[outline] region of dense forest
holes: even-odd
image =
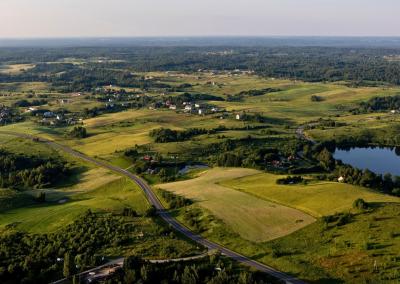
[[[25,63],[48,62],[61,61],[64,57],[91,60],[86,65],[86,70],[72,64],[68,65],[46,64],[40,65],[19,75],[0,74],[0,82],[45,81],[51,82],[56,86],[73,90],[85,90],[102,85],[116,84],[122,86],[136,86],[145,89],[149,82],[132,75],[128,72],[108,71],[117,68],[131,69],[133,71],[169,71],[173,70],[186,71],[196,71],[200,69],[213,70],[254,70],[258,75],[280,78],[291,78],[314,82],[321,81],[335,81],[346,80],[351,81],[355,84],[369,84],[375,82],[385,82],[393,84],[400,84],[400,62],[386,59],[400,53],[400,49],[394,48],[340,47],[292,47],[288,46],[276,47],[261,46],[247,47],[242,46],[178,47],[137,47],[59,48],[20,48],[11,50],[6,48],[0,49],[0,62]],[[104,58],[106,54],[106,59],[99,62],[90,59],[94,58]],[[66,72],[59,73],[61,69]],[[99,69],[103,67],[108,69]]]
[[[68,168],[65,162],[60,157],[56,158],[48,158],[36,156],[27,156],[17,155],[0,149],[0,188],[28,189],[33,188],[41,188],[53,185],[68,174]]]
[[[48,283],[50,279],[61,279],[64,272],[64,276],[69,276],[86,267],[100,264],[101,260],[101,256],[97,254],[100,249],[107,246],[116,246],[129,240],[129,236],[126,232],[132,232],[134,229],[133,225],[123,224],[119,217],[109,216],[100,217],[89,211],[76,221],[59,232],[51,234],[28,234],[21,232],[11,232],[7,234],[0,235],[0,283]],[[64,262],[68,258],[68,262]]]

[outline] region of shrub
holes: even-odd
[[[303,182],[303,178],[300,176],[287,176],[289,177],[279,179],[275,182],[278,184],[282,184],[284,185],[291,184],[297,184]]]
[[[364,210],[368,208],[368,203],[363,200],[364,199],[358,198],[360,199],[356,199],[353,203],[353,208],[356,209],[360,210]]]

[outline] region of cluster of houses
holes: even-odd
[[[270,166],[271,166],[278,169],[285,169],[289,167],[293,164],[293,162],[297,161],[298,159],[296,156],[292,155],[288,156],[290,157],[280,157],[279,159],[275,159],[269,162]]]
[[[76,117],[72,116],[67,116],[63,114],[59,113],[58,114],[51,111],[47,111],[43,113],[42,118],[39,122],[44,125],[57,126],[74,125],[82,123],[82,118],[77,119]]]
[[[219,111],[221,110],[216,107],[210,105],[204,104],[187,102],[183,102],[179,109],[185,113],[204,115],[221,112]],[[177,110],[179,108],[175,105],[171,104],[167,100],[166,105],[170,104],[169,107],[169,108],[173,110]]]

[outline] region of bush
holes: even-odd
[[[360,198],[356,200],[353,203],[353,207],[354,209],[363,210],[368,209],[368,203],[363,200],[363,199]]]
[[[340,226],[346,225],[347,224],[351,222],[352,216],[350,213],[343,213],[342,215],[341,213],[338,219],[337,225]]]
[[[304,179],[300,176],[287,176],[289,177],[279,179],[275,182],[278,184],[284,185],[293,184],[297,184],[303,182]]]
[[[324,98],[320,96],[314,95],[312,96],[311,97],[311,101],[314,102],[320,102],[324,100]]]

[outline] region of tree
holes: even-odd
[[[318,154],[317,158],[320,162],[321,166],[326,170],[332,170],[334,166],[334,160],[331,153],[325,148]]]
[[[45,192],[41,191],[43,192],[38,193],[36,199],[37,201],[42,203],[46,201],[46,196]]]
[[[360,198],[356,200],[353,203],[353,208],[361,210],[364,210],[368,208],[368,203],[363,200],[363,199]]]
[[[69,134],[70,137],[75,138],[86,138],[87,136],[87,132],[86,128],[85,128],[81,126],[76,126],[78,127],[74,127],[74,128]]]
[[[196,284],[198,281],[198,275],[196,269],[195,271],[195,267],[192,267],[186,266],[183,273],[181,277],[181,283],[184,284]]]
[[[67,252],[64,257],[64,264],[63,273],[64,277],[68,278],[69,277],[73,274],[74,270],[74,257],[68,252]]]
[[[155,207],[153,206],[150,207],[150,208],[146,210],[145,215],[147,217],[154,217],[156,215],[157,211]]]

